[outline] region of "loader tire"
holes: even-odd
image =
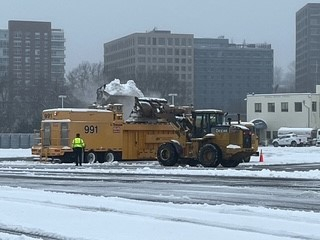
[[[160,145],[157,152],[157,158],[160,164],[164,166],[173,166],[177,163],[178,159],[178,155],[172,143],[165,143],[161,145]]]
[[[210,144],[207,144],[202,147],[201,148],[199,152],[199,162],[205,167],[217,167],[220,163],[219,157],[219,153],[217,149],[214,145]]]

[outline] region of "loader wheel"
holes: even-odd
[[[97,157],[95,153],[93,152],[89,152],[89,153],[85,155],[85,159],[86,163],[92,164],[96,162]]]
[[[164,166],[173,166],[177,163],[178,159],[178,155],[174,147],[171,143],[167,143],[160,145],[157,152],[157,158],[160,164]]]
[[[222,160],[221,163],[222,166],[225,167],[237,167],[240,163],[240,161],[238,160]]]
[[[210,144],[206,144],[200,149],[199,154],[199,162],[205,167],[217,167],[220,163],[218,151],[216,147],[214,145]]]
[[[115,156],[113,152],[109,151],[110,152],[106,152],[104,156],[104,161],[110,163],[114,161],[115,160]]]

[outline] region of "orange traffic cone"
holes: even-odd
[[[264,162],[264,157],[262,151],[262,150],[261,148],[260,155],[259,162]]]

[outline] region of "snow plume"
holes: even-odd
[[[123,84],[121,84],[119,79],[116,79],[114,80],[108,84],[104,85],[104,91],[106,92],[110,95],[132,96],[135,97],[144,97],[144,96],[140,89],[137,88],[135,82],[132,80],[128,80],[127,83]]]
[[[97,103],[100,105],[106,105],[112,103],[112,104],[117,103],[121,103],[123,106],[124,119],[128,118],[133,108],[135,100],[133,99],[136,97],[141,98],[139,97],[144,97],[144,95],[141,90],[137,88],[135,82],[132,80],[128,80],[126,84],[121,84],[119,79],[114,80],[108,84],[106,84],[101,87],[97,90]]]

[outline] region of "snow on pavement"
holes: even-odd
[[[48,192],[37,190],[4,187],[0,187],[0,228],[8,227],[12,229],[21,230],[33,233],[39,233],[45,236],[60,239],[137,239],[141,240],[148,239],[171,239],[180,240],[209,239],[213,237],[217,239],[240,239],[320,239],[320,213],[277,210],[258,207],[239,206],[217,205],[218,206],[165,203],[157,203],[122,199]],[[20,239],[30,239],[21,237]]]
[[[158,203],[115,198],[60,193],[0,186],[0,229],[8,229],[41,234],[43,239],[50,237],[61,239],[131,239],[160,239],[190,240],[199,239],[236,239],[268,239],[320,239],[320,213],[273,209],[259,207],[220,205]],[[285,148],[261,147],[265,160],[261,164],[258,157],[253,157],[248,165],[262,164],[311,163],[320,162],[320,148],[316,147],[296,148]],[[208,174],[241,174],[248,175],[250,171],[231,169],[212,169],[183,167],[175,169],[154,169],[146,167],[132,171],[148,172],[157,171],[163,173],[172,171],[176,173],[191,174],[195,173]],[[30,149],[12,149],[6,150],[0,149],[0,158],[13,157],[31,157]],[[40,239],[22,235],[18,236],[8,233],[4,233],[0,232],[0,239],[17,240],[29,240]],[[287,173],[280,171],[276,175],[275,171],[253,171],[256,175],[264,174],[270,177],[283,177]],[[318,178],[314,175],[320,175],[317,171],[297,172],[291,175],[309,178]],[[108,169],[92,169],[89,164],[77,171],[108,171]],[[42,164],[34,161],[20,161],[16,164]],[[7,161],[3,161],[0,166],[5,167]],[[129,171],[124,167],[118,171]]]

